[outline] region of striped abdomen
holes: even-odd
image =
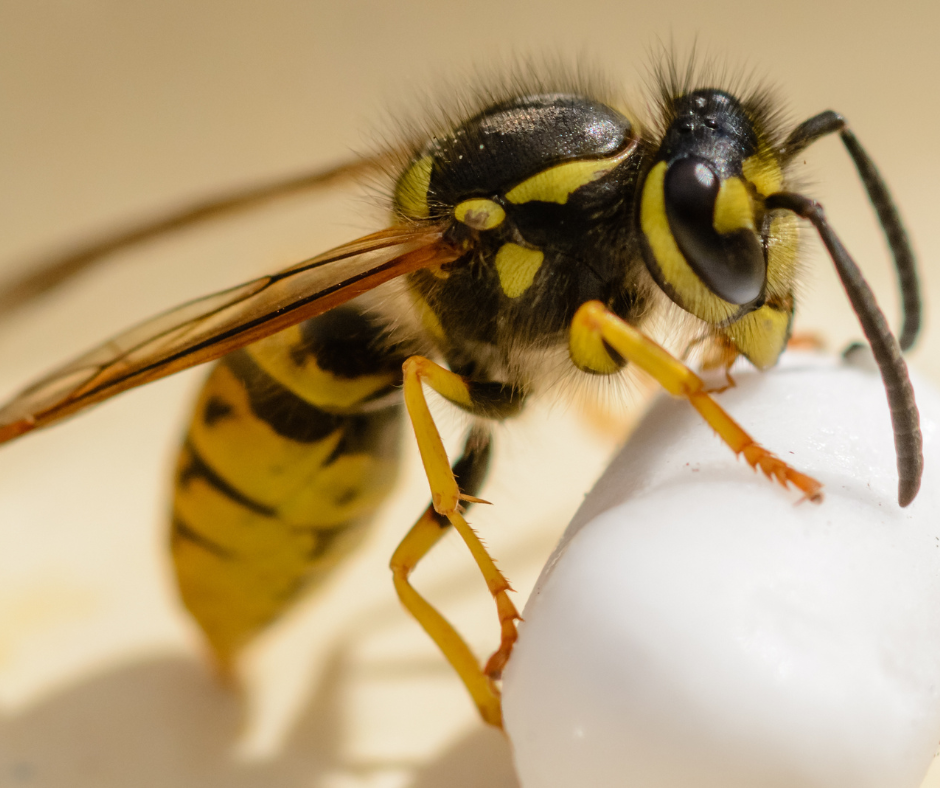
[[[172,530],[173,557],[183,601],[204,631],[224,668],[240,647],[262,627],[280,615],[301,590],[324,576],[360,539],[365,524],[391,488],[397,468],[401,407],[394,396],[401,381],[402,356],[387,347],[383,328],[350,305],[332,311],[226,357],[213,370],[202,391],[177,467]]]

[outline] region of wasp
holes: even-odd
[[[396,162],[387,228],[275,273],[177,307],[120,334],[28,387],[0,411],[0,441],[12,440],[135,387],[198,364],[216,361],[198,398],[176,469],[169,538],[182,600],[200,625],[221,669],[229,670],[246,644],[352,550],[393,484],[404,422],[412,424],[432,499],[390,559],[394,585],[403,604],[431,636],[459,675],[486,722],[501,725],[499,678],[517,637],[518,614],[506,580],[464,516],[480,492],[492,450],[492,424],[517,414],[529,398],[552,388],[561,376],[606,377],[631,369],[644,371],[672,395],[688,400],[733,452],[774,481],[820,501],[821,485],[760,445],[714,399],[702,378],[649,334],[658,321],[683,325],[688,349],[704,342],[712,362],[727,369],[740,356],[761,370],[774,366],[792,334],[801,222],[813,228],[829,253],[880,369],[891,410],[899,476],[898,501],[906,507],[917,494],[923,467],[918,412],[902,354],[917,339],[921,309],[915,260],[898,212],[880,173],[841,115],[827,110],[787,129],[767,92],[728,89],[663,66],[647,120],[600,90],[575,83],[532,80],[496,91],[404,148],[337,168],[196,205],[72,253],[0,293],[4,306],[26,301],[112,252],[171,230],[288,192],[322,186]],[[875,208],[899,276],[905,317],[896,340],[864,278],[816,201],[795,190],[791,164],[808,145],[838,133]],[[412,570],[452,526],[464,539],[495,600],[502,635],[497,649],[482,667],[460,635],[408,581]],[[461,456],[452,465],[427,405],[425,386],[473,416]]]

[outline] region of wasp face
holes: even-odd
[[[644,259],[654,278],[674,301],[697,316],[716,325],[758,309],[766,301],[767,263],[759,227],[762,209],[754,197],[756,190],[745,175],[759,148],[758,132],[738,100],[721,90],[697,90],[675,100],[672,120],[641,191],[640,222],[644,234]]]

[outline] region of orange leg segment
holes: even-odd
[[[707,392],[704,382],[689,369],[660,346],[605,308],[599,301],[585,303],[575,315],[569,332],[573,358],[587,359],[596,354],[605,342],[626,360],[635,364],[649,374],[673,396],[687,399],[726,444],[738,455],[743,455],[750,466],[786,487],[792,485],[802,491],[807,499],[818,502],[822,499],[821,484],[814,479],[793,469],[782,460],[756,443],[720,406]]]

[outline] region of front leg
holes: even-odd
[[[628,362],[632,362],[649,374],[672,395],[687,399],[737,456],[743,454],[748,463],[785,487],[792,484],[803,492],[809,500],[820,502],[822,485],[816,480],[797,471],[762,447],[729,416],[707,392],[705,382],[656,343],[604,307],[599,301],[585,303],[575,314],[570,331],[570,353],[576,365],[589,371],[600,371],[610,366],[610,349]]]

